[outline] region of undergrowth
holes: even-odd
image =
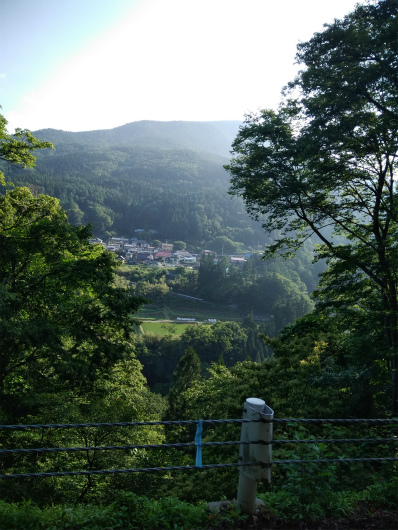
[[[49,506],[40,508],[31,502],[11,503],[0,501],[0,529],[5,530],[177,530],[204,530],[210,528],[234,528],[247,517],[239,513],[234,504],[218,513],[209,510],[207,503],[203,502],[195,505],[184,502],[172,497],[167,497],[156,500],[126,492],[118,492],[113,503],[107,506],[83,505],[70,507],[60,506]],[[320,502],[316,499],[309,503],[304,504],[299,497],[282,490],[258,495],[265,502],[265,510],[276,517],[294,519],[317,520],[331,515],[343,518],[353,513],[365,502],[371,518],[372,511],[379,508],[392,509],[398,506],[397,497],[398,483],[396,478],[394,481],[373,485],[360,492],[333,492]]]
[[[0,529],[5,530],[116,530],[178,530],[201,529],[222,525],[231,525],[244,518],[233,506],[221,514],[209,511],[206,503],[192,505],[171,497],[155,500],[129,493],[118,493],[116,502],[108,506],[96,506],[92,505],[71,507],[51,506],[40,508],[30,502],[8,504],[0,500]]]
[[[325,495],[314,496],[312,500],[303,501],[299,491],[296,496],[291,492],[287,493],[283,490],[259,494],[258,496],[264,503],[268,511],[272,514],[280,518],[313,520],[317,520],[331,516],[336,517],[347,517],[354,513],[359,507],[366,505],[369,512],[369,516],[378,509],[393,509],[398,507],[398,477],[393,480],[371,485],[361,491],[332,491]]]

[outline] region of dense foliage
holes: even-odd
[[[42,156],[35,170],[32,151],[52,145],[23,130],[10,137],[0,119],[0,160],[29,167],[28,173],[7,171],[18,184],[28,183],[32,189],[8,186],[0,200],[0,421],[6,423],[59,423],[155,421],[154,425],[52,429],[0,430],[0,447],[76,447],[74,452],[3,453],[0,468],[5,473],[182,466],[194,464],[194,447],[164,445],[151,452],[143,444],[194,440],[194,424],[163,427],[157,419],[237,419],[247,396],[264,397],[279,417],[387,418],[396,413],[397,325],[397,184],[395,171],[397,152],[397,0],[368,2],[299,46],[298,59],[306,68],[290,86],[280,111],[263,111],[247,118],[234,143],[234,156],[228,168],[232,175],[232,193],[243,196],[250,214],[262,219],[269,236],[268,256],[296,253],[294,260],[261,261],[256,253],[240,268],[232,266],[226,258],[203,257],[199,269],[125,268],[115,276],[116,258],[98,245],[88,245],[90,228],[80,222],[95,221],[99,235],[141,227],[171,238],[178,246],[207,244],[216,251],[256,245],[257,229],[247,223],[237,201],[233,213],[227,207],[218,147],[209,155],[211,141],[203,141],[201,151],[193,150],[195,135],[190,131],[182,148],[177,132],[160,146],[144,138],[149,125],[161,137],[155,123],[96,133],[76,133],[76,143],[68,133],[48,131],[58,150]],[[239,515],[231,509],[218,518],[198,507],[185,507],[181,517],[182,501],[198,502],[236,496],[237,470],[229,468],[176,472],[136,473],[0,480],[0,521],[5,528],[33,527],[74,528],[185,528],[237,522]],[[280,463],[273,467],[272,485],[259,484],[259,491],[272,513],[288,513],[294,518],[317,519],[332,512],[352,513],[359,503],[386,508],[396,505],[396,462],[313,462],[325,458],[389,457],[397,454],[395,425],[299,424],[289,421],[275,424],[275,435],[274,460],[305,460],[299,467]],[[188,326],[180,336],[170,332],[161,337],[144,333],[135,316],[146,297],[163,309],[180,295],[212,307],[233,308],[241,318]],[[203,431],[203,441],[238,440],[239,425],[211,423]],[[211,446],[205,448],[204,463],[236,462],[236,445]],[[309,267],[313,235],[317,238],[316,258],[327,262],[319,283]],[[69,210],[70,225],[58,199],[37,192],[44,190],[59,197]],[[142,447],[107,451],[102,446],[131,444]],[[376,444],[351,443],[366,437],[383,438]],[[123,139],[127,129],[136,133],[135,144]],[[97,504],[72,511],[67,505]],[[313,312],[308,292],[313,292],[316,305]],[[294,444],[312,438],[312,444]]]
[[[325,503],[313,498],[310,504],[302,505],[299,499],[282,491],[259,495],[267,507],[253,518],[240,513],[233,504],[226,503],[221,511],[209,510],[207,503],[201,502],[196,506],[172,497],[165,497],[156,501],[145,496],[126,492],[117,492],[112,502],[106,506],[77,506],[73,507],[51,506],[40,508],[32,503],[10,504],[0,501],[0,522],[3,530],[19,530],[24,527],[34,530],[64,530],[75,528],[82,530],[104,530],[120,528],[124,529],[161,530],[190,530],[194,528],[201,530],[220,528],[236,528],[258,530],[272,526],[299,530],[303,525],[303,519],[307,520],[305,527],[318,530],[323,528],[320,518],[326,517],[330,518],[324,527],[329,529],[331,525],[343,529],[357,528],[368,529],[390,530],[395,526],[396,514],[394,497],[391,493],[397,483],[393,483],[368,486],[359,492],[332,493]],[[311,525],[310,520],[317,521]]]
[[[116,362],[132,354],[130,335],[136,325],[133,316],[143,301],[124,289],[113,287],[115,261],[113,255],[99,246],[89,245],[90,227],[69,225],[56,199],[41,195],[35,198],[27,188],[17,188],[0,198],[0,288],[1,292],[0,311],[0,389],[3,407],[15,414],[17,405],[15,395],[27,395],[40,383],[41,389],[47,388],[54,392],[67,388],[84,389],[97,374],[107,370]]]
[[[41,423],[84,422],[88,417],[93,421],[123,420],[158,418],[164,408],[163,400],[150,392],[141,371],[142,367],[134,355],[133,335],[138,327],[135,315],[144,301],[124,286],[116,286],[114,280],[117,263],[114,255],[99,245],[90,245],[91,226],[71,226],[57,199],[44,195],[33,196],[27,188],[19,187],[8,191],[0,200],[0,423]],[[95,432],[69,431],[1,432],[0,445],[6,448],[15,444],[88,445],[123,443],[132,438],[121,429],[110,432],[103,429]],[[140,460],[144,455],[117,455],[109,464],[109,454],[83,452],[70,459],[57,455],[4,455],[0,465],[2,470],[39,469],[49,464],[77,467],[105,466]],[[30,498],[41,499],[46,490],[53,500],[72,502],[84,497],[96,483],[90,478],[82,480],[48,481],[45,486],[36,481],[31,484],[0,484],[2,495],[12,499],[29,493]],[[4,128],[0,149],[3,159],[13,163],[33,164],[29,145],[9,138]],[[159,440],[159,432],[136,433],[135,440]],[[24,133],[35,148],[49,147],[47,143],[40,143],[29,134]]]
[[[0,114],[0,161],[13,164],[23,168],[33,168],[37,157],[33,153],[34,151],[47,148],[52,149],[54,148],[53,144],[48,141],[41,141],[37,138],[28,130],[16,129],[13,135],[10,135],[7,130],[7,120]],[[0,184],[5,185],[5,180],[4,173],[0,170]]]
[[[304,68],[290,85],[286,101],[278,111],[266,110],[248,116],[233,145],[234,157],[227,168],[232,176],[232,193],[243,196],[248,210],[255,219],[266,214],[264,226],[269,233],[280,229],[280,236],[269,248],[269,253],[294,252],[309,236],[317,235],[321,242],[317,250],[317,258],[327,258],[329,267],[319,294],[323,306],[329,306],[331,314],[342,309],[348,318],[348,307],[352,313],[362,312],[362,318],[380,327],[378,361],[389,365],[391,376],[392,414],[398,414],[398,316],[397,285],[398,195],[396,170],[398,146],[398,95],[397,74],[398,42],[396,37],[398,28],[397,0],[383,0],[358,7],[341,21],[337,20],[308,42],[299,45],[297,58]],[[333,233],[326,232],[325,227],[333,227]]]
[[[136,338],[137,355],[144,366],[144,373],[151,387],[165,393],[172,381],[172,375],[180,358],[189,347],[193,348],[201,361],[203,372],[213,362],[218,362],[221,358],[228,367],[247,358],[259,363],[272,356],[272,350],[258,334],[274,336],[284,327],[309,312],[313,306],[304,283],[300,278],[298,270],[310,285],[316,280],[301,263],[308,257],[304,251],[293,263],[281,261],[280,263],[264,262],[254,253],[242,268],[231,266],[227,258],[214,262],[214,256],[202,257],[199,270],[192,270],[182,267],[171,269],[160,267],[149,268],[134,266],[124,266],[121,274],[134,284],[135,292],[153,302],[158,312],[165,311],[174,319],[185,310],[188,317],[207,310],[208,314],[231,308],[237,321],[225,322],[228,316],[213,324],[198,322],[179,335],[170,333],[160,337],[147,332]]]

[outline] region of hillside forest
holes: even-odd
[[[235,252],[247,248],[264,248],[265,236],[260,224],[251,221],[241,200],[228,196],[228,175],[223,166],[228,160],[232,142],[240,124],[235,122],[154,122],[145,121],[128,124],[111,130],[75,133],[52,130],[36,131],[37,139],[53,142],[55,149],[38,152],[35,167],[24,171],[14,166],[7,168],[7,179],[19,186],[28,186],[35,194],[44,193],[58,198],[72,224],[92,224],[94,236],[107,240],[113,235],[133,237],[137,229],[145,238],[151,234],[162,241],[183,240],[191,247],[206,248],[211,241],[222,236],[234,242]]]
[[[74,133],[54,130],[8,132],[6,119],[0,115],[0,425],[30,425],[241,418],[243,401],[252,395],[266,400],[279,418],[398,418],[398,197],[396,168],[398,151],[398,83],[397,0],[376,0],[364,4],[297,47],[297,60],[302,69],[286,87],[279,110],[264,109],[246,116],[245,122],[136,122],[110,130]],[[192,465],[196,453],[191,447],[168,447],[169,443],[193,441],[196,432],[193,425],[156,425],[139,427],[0,430],[0,447],[84,447],[86,451],[20,453],[3,451],[0,460],[0,502],[6,514],[13,503],[30,502],[44,510],[46,506],[116,506],[123,513],[129,496],[146,495],[149,499],[174,498],[192,503],[236,497],[236,469],[119,474],[12,479],[4,475],[31,472],[145,468]],[[260,483],[257,489],[279,514],[288,508],[292,518],[319,518],[340,506],[345,515],[358,500],[396,507],[396,461],[385,461],[272,467],[272,484]],[[274,459],[350,458],[379,456],[396,457],[397,444],[335,444],[333,438],[396,437],[394,424],[381,427],[355,424],[307,426],[275,423],[276,436],[285,439],[322,438],[318,444],[275,446]],[[144,241],[150,248],[171,244],[195,255],[194,263],[128,263],[103,243],[115,236]],[[204,429],[203,441],[238,440],[240,426],[215,424]],[[206,463],[234,462],[237,458],[236,446],[206,447]],[[88,447],[139,445],[133,450],[101,451]],[[165,446],[165,450],[148,451],[146,444]]]

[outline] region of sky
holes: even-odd
[[[73,131],[109,129],[139,120],[184,121],[243,120],[245,114],[263,108],[277,108],[282,87],[295,76],[299,68],[295,61],[296,45],[310,39],[314,33],[322,31],[323,25],[352,11],[357,1],[351,0],[0,0],[0,104],[11,133],[17,127],[35,130],[51,128]]]

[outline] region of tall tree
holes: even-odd
[[[381,0],[358,7],[342,20],[337,20],[307,42],[299,45],[297,59],[305,68],[288,87],[286,101],[277,112],[266,110],[248,116],[233,145],[234,157],[227,167],[231,174],[232,194],[243,196],[248,210],[255,218],[266,214],[264,226],[269,233],[280,230],[280,237],[267,249],[270,255],[281,251],[288,254],[296,251],[305,240],[314,235],[321,241],[317,251],[317,258],[326,258],[333,270],[349,271],[350,283],[365,275],[378,295],[380,308],[384,315],[383,322],[386,347],[382,354],[390,368],[392,384],[392,413],[398,415],[398,306],[397,302],[398,232],[398,196],[396,171],[398,147],[398,0]]]
[[[66,383],[72,386],[84,386],[84,382],[95,379],[96,374],[132,352],[130,335],[134,330],[135,320],[132,314],[136,312],[143,300],[134,296],[123,288],[116,288],[113,284],[115,260],[112,254],[104,250],[101,245],[89,245],[90,227],[69,225],[57,199],[40,195],[35,199],[27,188],[16,188],[0,198],[0,288],[1,292],[0,311],[0,388],[5,394],[12,392],[16,381],[23,380],[26,386],[37,385],[37,378],[44,384]]]
[[[200,380],[201,376],[201,363],[199,358],[194,349],[191,346],[186,349],[184,354],[179,361],[177,368],[173,375],[173,385],[169,393],[168,398],[169,403],[168,414],[169,419],[180,419],[179,415],[184,414],[186,406],[184,394],[195,382]]]
[[[57,199],[44,195],[33,196],[27,188],[15,188],[0,198],[0,390],[3,405],[10,410],[15,406],[15,395],[27,392],[35,387],[56,389],[66,386],[80,388],[118,361],[129,356],[133,350],[131,338],[136,322],[133,316],[144,301],[123,288],[116,288],[113,282],[116,263],[114,257],[101,246],[88,244],[91,226],[71,226]],[[0,145],[1,157],[11,163],[34,164],[31,147],[25,142],[7,138]],[[48,147],[47,142],[37,142],[28,130],[24,134],[35,148]]]

